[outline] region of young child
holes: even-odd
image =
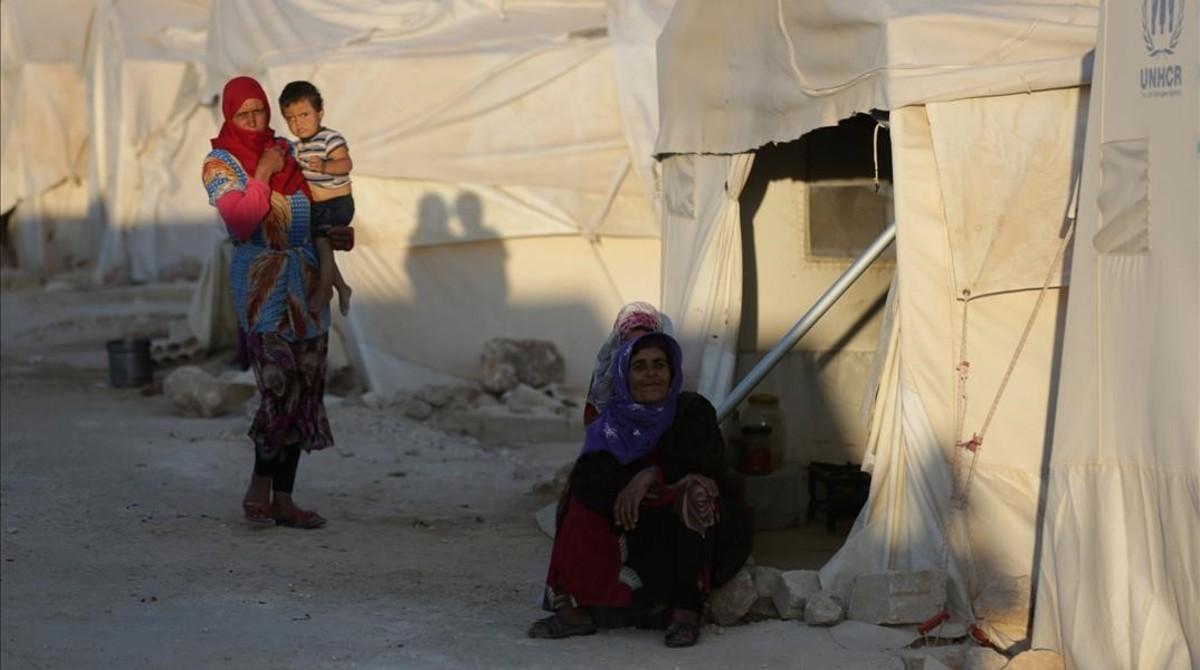
[[[336,264],[329,237],[332,227],[350,225],[355,213],[349,174],[353,166],[345,138],[338,131],[323,127],[323,99],[318,89],[308,81],[293,81],[285,86],[279,98],[280,108],[290,130],[299,140],[293,144],[294,153],[312,193],[312,225],[319,262],[319,287],[311,298],[309,308],[314,311],[322,309],[331,299],[333,288],[337,290],[340,310],[344,316],[349,310],[352,290],[344,280]]]

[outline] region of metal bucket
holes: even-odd
[[[150,339],[134,337],[107,341],[106,347],[108,355],[109,377],[111,385],[116,388],[139,387],[150,383],[153,379],[153,364],[150,353]]]

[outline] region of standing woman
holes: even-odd
[[[203,165],[203,179],[211,204],[216,207],[234,245],[230,282],[239,323],[246,334],[247,352],[254,371],[261,403],[249,432],[255,446],[255,467],[243,502],[244,515],[251,524],[317,528],[325,524],[324,517],[295,505],[292,493],[301,452],[333,446],[333,439],[323,403],[330,312],[327,304],[310,312],[307,299],[317,287],[318,263],[310,229],[310,195],[299,165],[290,154],[287,141],[276,137],[270,126],[269,100],[259,83],[250,77],[235,77],[224,86],[221,102],[224,122]]]

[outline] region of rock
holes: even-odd
[[[1030,650],[1021,653],[1013,658],[1003,670],[1065,670],[1065,663],[1063,657],[1053,650]]]
[[[432,385],[424,387],[417,392],[415,397],[434,408],[440,408],[444,407],[450,403],[453,397],[451,387],[444,385]]]
[[[174,404],[179,411],[186,415],[197,415],[205,417],[218,416],[226,412],[226,401],[225,384],[199,367],[185,366],[174,370],[163,379],[163,392]]]
[[[556,531],[557,503],[550,503],[537,511],[534,515],[536,523],[542,532],[552,539],[556,536]]]
[[[973,647],[968,650],[965,655],[963,665],[963,670],[1002,670],[1009,661],[1008,657],[1005,656],[988,647]]]
[[[509,409],[516,413],[529,413],[544,410],[554,411],[563,407],[560,401],[525,384],[519,384],[506,394],[505,402]]]
[[[711,613],[716,623],[721,626],[727,626],[735,624],[743,618],[757,599],[757,594],[754,581],[749,571],[744,566],[730,581],[713,591],[711,599]]]
[[[538,389],[554,382],[563,382],[565,378],[565,363],[553,343],[540,340],[516,340],[497,338],[485,343],[482,353],[480,378],[483,388],[490,393],[499,394],[512,389],[522,383]]]
[[[826,591],[822,591],[811,596],[807,600],[804,611],[804,620],[806,624],[817,626],[831,626],[840,623],[844,617],[844,608],[833,593]]]
[[[461,385],[450,388],[448,407],[452,410],[457,411],[466,411],[475,407],[483,395],[479,389],[474,387]],[[491,396],[485,396],[489,400],[496,402]]]
[[[430,418],[434,412],[433,406],[427,402],[415,396],[406,396],[401,398],[398,404],[401,411],[404,415],[412,419],[423,420]]]
[[[755,584],[757,598],[749,613],[762,617],[779,618],[779,612],[774,603],[772,595],[781,578],[782,570],[769,566],[762,566],[752,565],[748,558],[748,565]]]
[[[807,599],[821,590],[818,572],[810,570],[795,570],[781,573],[779,582],[775,586],[772,592],[772,598],[780,617],[784,619],[802,619]]]
[[[392,404],[393,398],[374,390],[372,390],[362,394],[360,398],[364,405],[370,409],[379,410],[384,408]]]
[[[945,598],[945,579],[938,573],[929,570],[912,572],[894,571],[858,575],[853,584],[848,611],[848,618],[857,621],[879,624],[899,624],[922,623],[941,611]]]

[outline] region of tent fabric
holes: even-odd
[[[742,300],[742,269],[739,196],[750,172],[754,154],[742,154],[735,156],[674,156],[664,161],[664,218],[661,263],[662,285],[662,310],[673,317],[676,337],[685,353],[683,369],[685,387],[697,391],[716,404],[731,390],[736,359]]]
[[[1075,86],[1088,78],[1086,55],[1096,40],[1096,2],[987,0],[966,5],[953,0],[913,3],[872,0],[856,2],[795,2],[715,3],[699,0],[679,0],[659,41],[660,127],[656,153],[742,153],[770,143],[792,140],[815,128],[832,125],[856,113],[892,109],[929,102],[991,96]]]
[[[1048,473],[1033,645],[1062,650],[1072,667],[1153,668],[1179,669],[1200,667],[1200,348],[1196,334],[1200,331],[1200,169],[1195,148],[1200,137],[1200,91],[1185,82],[1172,91],[1147,87],[1142,73],[1158,68],[1195,73],[1200,66],[1200,9],[1195,3],[1179,4],[1162,19],[1183,23],[1173,53],[1150,55],[1143,30],[1166,47],[1171,43],[1145,25],[1141,3],[1107,2],[1103,8],[1073,253],[1071,299],[1065,318],[1064,354]],[[1140,229],[1145,241],[1130,248],[1121,243],[1139,238],[1123,234],[1104,240],[1107,227],[1128,225],[1127,233]],[[1114,180],[1116,174],[1142,177]]]
[[[105,232],[94,272],[96,283],[141,282],[195,277],[199,273],[214,234],[211,209],[202,189],[196,188],[196,175],[216,128],[212,115],[199,108],[207,33],[208,0],[103,0],[97,3],[91,24],[87,70],[91,201],[104,210]]]
[[[94,259],[99,223],[88,219],[86,193],[86,155],[85,86],[80,70],[90,4],[63,0],[6,0],[0,7],[0,211],[14,210],[11,222],[13,243],[20,266],[33,270],[52,271],[70,270]]]
[[[995,144],[1040,146],[1060,158],[1050,175],[1061,182],[1042,202],[1042,214],[1013,220],[993,209],[970,217],[973,232],[984,240],[1007,236],[1025,239],[1021,254],[1043,260],[1042,278],[1051,270],[1071,195],[1069,179],[1081,159],[1071,153],[1081,129],[1077,115],[1083,96],[1079,88],[940,103],[894,110],[891,119],[897,238],[896,318],[884,359],[872,414],[868,448],[873,475],[870,499],[842,550],[822,570],[823,580],[839,589],[864,570],[947,568],[949,606],[956,615],[973,620],[972,600],[989,587],[1011,588],[1033,574],[1035,526],[1042,461],[1051,402],[1051,374],[1058,354],[1056,334],[1061,292],[1053,288],[1036,317],[978,456],[965,509],[957,510],[950,496],[964,487],[970,453],[955,446],[980,430],[998,393],[1020,335],[1033,313],[1039,290],[1012,290],[972,295],[964,310],[957,267],[972,267],[968,277],[997,276],[992,264],[1013,264],[1008,254],[981,254],[955,237],[955,206],[980,191],[1017,192],[1037,171],[1038,157],[1004,171],[973,171],[964,178],[959,165],[985,163]],[[1019,624],[979,622],[995,640],[1013,643],[1025,638],[1024,620]],[[960,359],[970,363],[963,398],[960,402],[956,370]],[[1032,115],[1031,108],[1039,111],[1028,123],[1013,124],[1014,114]],[[971,142],[979,134],[992,136],[992,142]]]

